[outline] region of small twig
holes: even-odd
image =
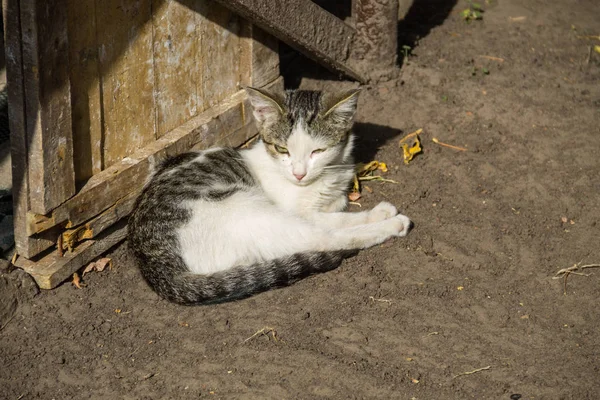
[[[142,378],[142,380],[146,380],[151,378],[159,374],[160,373],[151,373],[144,375]]]
[[[480,368],[470,371],[461,373],[454,376],[453,378],[455,378],[466,375],[469,375],[486,370],[488,370],[492,367],[491,366],[487,366],[485,367]]]
[[[574,273],[574,271],[586,269],[591,268],[600,268],[600,264],[591,264],[580,266],[581,262],[577,264],[576,264],[571,267],[565,268],[558,271],[553,278],[554,279],[559,279],[562,277],[559,275],[570,273]],[[588,276],[590,275],[586,275],[584,276]]]
[[[16,251],[13,255],[12,259],[11,260],[11,264],[13,265],[17,265],[15,264],[18,257],[18,253]]]
[[[431,332],[426,335],[427,336],[437,335],[440,333],[437,331],[433,331],[435,332]]]
[[[348,204],[354,205],[359,207],[363,207],[362,206],[360,203],[356,202],[349,201]]]
[[[399,184],[399,182],[390,179],[386,179],[382,177],[377,175],[372,175],[374,176],[366,176],[358,177],[358,180],[361,181],[377,181],[390,183]]]
[[[589,46],[589,50],[588,55],[586,60],[586,64],[589,64],[592,56],[593,47],[591,46]]]
[[[600,35],[597,36],[593,35],[580,35],[576,37],[580,39],[595,39],[600,40]]]
[[[369,299],[374,302],[383,302],[389,304],[393,303],[392,302],[392,300],[385,299],[379,298],[374,298],[374,296],[369,296]]]
[[[450,148],[461,151],[467,151],[467,149],[462,147],[452,145],[441,142],[436,138],[432,138],[432,140],[433,142],[442,146]]]
[[[587,277],[593,274],[585,274],[581,272],[576,272],[577,270],[581,270],[589,268],[599,268],[600,264],[590,264],[581,266],[582,260],[578,263],[573,265],[572,267],[564,268],[558,271],[552,279],[558,279],[563,278],[564,280],[563,295],[567,295],[567,280],[569,275],[571,274],[583,276]]]
[[[412,137],[417,136],[422,133],[423,129],[421,128],[417,130],[409,134],[408,134],[401,139],[399,140],[399,144],[403,143],[404,142],[408,139]]]
[[[479,57],[484,58],[491,60],[497,61],[502,63],[502,62],[506,61],[503,58],[491,56],[483,55],[479,55]]]
[[[263,335],[268,337],[270,333],[272,337],[275,341],[278,341],[277,333],[275,329],[270,327],[264,327],[256,332],[251,336],[244,340],[244,344],[245,343],[254,338],[258,336],[262,336]]]

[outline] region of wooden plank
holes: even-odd
[[[367,78],[359,71],[359,67],[350,56],[352,43],[355,30],[311,1],[299,0],[274,1],[270,0],[216,0],[219,2],[304,54],[308,57],[333,70],[341,72],[358,81],[365,82]]]
[[[262,87],[278,78],[280,74],[279,65],[279,56],[278,51],[279,43],[278,39],[249,22],[244,20],[242,26],[241,34],[242,38],[240,56],[242,60],[241,73],[241,81],[244,86]]]
[[[69,229],[62,233],[62,242],[64,250],[73,251],[80,242],[97,237],[103,231],[130,214],[134,206],[135,202],[142,189],[128,193],[124,198],[120,199],[110,208],[88,222],[73,229]]]
[[[156,136],[154,96],[153,97],[154,83],[152,33],[152,23],[148,23],[151,19],[152,0],[96,0],[97,38],[100,49],[100,66],[104,124],[103,149],[103,168],[107,168],[155,140]]]
[[[20,2],[23,74],[25,95],[25,113],[27,121],[29,199],[29,208],[36,213],[45,214],[75,193],[71,119],[71,104],[69,78],[69,57],[67,33],[67,11],[60,0],[30,0]]]
[[[251,85],[254,87],[262,87],[272,82],[279,77],[280,73],[279,64],[279,40],[258,27],[259,26],[252,26],[252,62],[251,67],[252,81]]]
[[[28,260],[23,257],[18,257],[15,263],[17,267],[21,268],[31,275],[41,289],[51,289],[57,286],[62,282],[70,278],[75,272],[98,256],[125,239],[127,233],[126,220],[120,223],[103,233],[98,239],[86,241],[76,248],[74,252],[65,253],[62,257],[55,251],[43,257],[36,262]]]
[[[202,111],[198,107],[199,96],[197,83],[201,80],[200,64],[196,58],[199,48],[201,38],[197,35],[196,16],[195,12],[177,1],[153,0],[152,5],[153,12],[152,21],[154,32],[153,43],[157,136],[160,137]]]
[[[197,34],[201,39],[201,44],[196,60],[201,69],[202,77],[199,82],[200,87],[197,92],[201,94],[202,109],[207,109],[216,105],[228,98],[240,89],[241,83],[240,67],[241,63],[241,19],[233,12],[211,1],[202,1],[197,4]]]
[[[95,0],[68,0],[68,30],[71,92],[72,106],[73,132],[74,165],[76,182],[83,182],[102,170],[102,106],[98,59],[98,46],[96,40],[96,17]]]
[[[188,121],[139,151],[89,179],[85,186],[73,197],[55,209],[48,217],[37,214],[29,214],[28,219],[28,231],[29,235],[41,232],[59,224],[64,224],[68,228],[74,227],[94,217],[114,204],[128,192],[138,189],[145,183],[151,172],[153,165],[166,157],[178,154],[191,148],[196,144],[201,142],[206,148],[212,145],[219,139],[249,123],[251,113],[244,104],[246,96],[245,91],[239,91],[221,104],[206,111]]]
[[[25,114],[24,85],[23,78],[20,15],[19,0],[2,0],[2,6],[4,23],[5,45],[9,108],[9,125],[11,137],[10,144],[11,148],[12,168],[13,218],[15,238],[15,245],[17,253],[30,257],[45,250],[54,244],[55,233],[51,232],[31,238],[27,233],[27,215],[29,208],[29,198],[28,161],[27,157],[28,151]]]

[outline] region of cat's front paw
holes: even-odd
[[[398,214],[391,219],[395,226],[396,231],[395,236],[402,237],[406,236],[412,227],[412,223],[409,218],[401,214]]]
[[[395,206],[390,203],[386,202],[381,202],[375,207],[369,211],[368,222],[371,223],[379,222],[393,217],[397,215],[397,210]]]

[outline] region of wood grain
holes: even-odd
[[[200,50],[197,55],[196,61],[200,67],[202,76],[199,85],[198,93],[202,95],[201,108],[204,110],[217,105],[240,89],[241,83],[240,67],[241,61],[240,53],[241,45],[241,19],[233,12],[211,1],[200,1],[197,6],[197,34],[201,39]]]
[[[25,113],[26,119],[29,191],[29,208],[36,213],[45,214],[75,193],[75,186],[71,118],[71,104],[69,78],[69,56],[67,32],[67,10],[59,0],[32,0],[20,2],[23,77],[25,97]]]
[[[27,218],[29,207],[29,190],[27,148],[28,150],[25,113],[24,84],[23,80],[21,36],[19,0],[3,0],[2,5],[4,24],[5,43],[9,109],[9,125],[11,137],[10,141],[12,162],[13,219],[15,238],[15,245],[17,253],[29,257],[39,253],[52,246],[54,242],[55,233],[51,231],[31,238],[27,233]]]
[[[153,40],[156,113],[157,136],[160,137],[169,131],[185,122],[202,111],[198,106],[199,99],[203,95],[197,91],[202,87],[197,84],[201,78],[200,65],[196,57],[199,51],[201,37],[197,36],[196,16],[195,12],[177,1],[152,0],[153,8],[152,22],[154,31]]]
[[[155,140],[156,136],[154,96],[153,95],[154,85],[152,31],[151,14],[152,0],[96,0],[97,31],[103,100],[104,131],[103,142],[103,169],[107,168]]]
[[[68,0],[67,6],[68,12],[68,28],[70,71],[73,131],[74,166],[76,182],[83,182],[102,170],[102,101],[98,60],[98,45],[96,39],[96,0]]]

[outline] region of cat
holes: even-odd
[[[313,91],[294,90],[274,94],[263,89],[247,88],[259,134],[257,142],[249,149],[215,148],[199,152],[188,152],[166,160],[158,167],[138,199],[128,225],[129,243],[144,278],[159,295],[173,302],[189,305],[231,301],[273,288],[288,285],[313,273],[328,271],[338,267],[344,258],[394,237],[406,236],[412,223],[390,203],[382,202],[370,211],[342,212],[348,205],[347,193],[354,175],[352,155],[354,136],[351,130],[356,109],[359,90],[351,90],[336,95]]]

